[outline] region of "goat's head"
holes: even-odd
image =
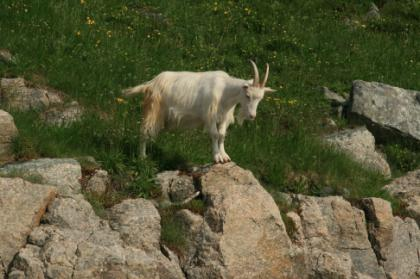
[[[275,92],[275,90],[265,86],[268,79],[269,71],[269,66],[270,65],[266,64],[266,70],[264,78],[262,82],[260,82],[258,69],[255,63],[251,59],[251,63],[254,71],[254,79],[250,81],[243,86],[243,91],[244,93],[242,97],[241,104],[241,110],[242,117],[247,119],[254,120],[256,116],[258,104],[262,99],[265,93]]]

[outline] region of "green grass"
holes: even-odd
[[[152,179],[157,172],[165,169],[186,168],[211,161],[210,139],[200,130],[162,133],[157,140],[148,146],[150,157],[144,161],[137,158],[141,99],[134,99],[126,103],[119,100],[121,89],[143,82],[164,70],[183,70],[200,71],[220,69],[240,78],[251,78],[249,59],[254,59],[261,68],[266,61],[271,65],[271,72],[268,85],[278,90],[259,105],[257,121],[240,126],[234,125],[228,131],[226,147],[231,158],[241,166],[251,169],[264,185],[271,191],[287,191],[318,195],[322,195],[327,188],[332,194],[343,194],[350,198],[373,196],[387,197],[380,189],[386,182],[381,176],[364,168],[321,144],[317,138],[326,132],[322,123],[329,114],[329,107],[317,88],[326,86],[340,93],[348,93],[353,79],[382,82],[410,89],[420,89],[420,49],[417,44],[420,33],[420,1],[377,1],[382,10],[382,20],[364,23],[363,17],[370,3],[356,0],[274,1],[171,1],[95,0],[73,1],[4,0],[0,4],[0,48],[10,49],[17,59],[15,64],[0,63],[0,76],[22,76],[37,84],[47,85],[61,90],[84,106],[87,112],[82,121],[65,128],[54,128],[43,125],[34,112],[24,113],[12,112],[20,133],[15,143],[15,150],[19,159],[24,160],[39,157],[66,157],[93,156],[112,175],[116,192],[129,196],[152,197],[157,191]],[[420,166],[419,152],[403,146],[397,148],[390,146],[383,146],[397,173]],[[340,127],[346,126],[345,121],[340,121]]]

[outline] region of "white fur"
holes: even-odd
[[[143,103],[143,120],[141,130],[142,135],[141,148],[141,156],[146,157],[146,140],[155,137],[162,128],[189,128],[204,127],[210,134],[212,141],[213,160],[218,163],[229,162],[230,158],[224,150],[224,140],[228,126],[234,122],[234,109],[240,103],[241,109],[239,116],[239,120],[255,118],[258,104],[263,97],[265,92],[275,91],[269,88],[256,86],[248,81],[231,77],[223,71],[213,71],[211,72],[162,72],[152,80],[138,86],[124,90],[123,95],[130,96],[145,93],[145,99]]]

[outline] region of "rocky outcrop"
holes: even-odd
[[[31,109],[44,109],[50,106],[63,103],[63,94],[59,92],[45,89],[42,88],[30,87],[25,84],[25,80],[22,78],[2,78],[0,81],[0,85],[1,101],[3,106],[10,109],[19,110],[25,111]]]
[[[375,150],[375,139],[371,133],[364,127],[360,127],[356,129],[349,129],[337,132],[329,135],[325,137],[326,141],[338,149],[343,151],[349,155],[355,160],[368,167],[381,173],[386,177],[391,177],[391,171],[389,166],[383,155]]]
[[[7,162],[13,161],[14,157],[12,143],[14,138],[18,135],[18,131],[15,125],[13,117],[8,113],[6,111],[0,110],[0,165]]]
[[[20,177],[30,181],[35,181],[41,184],[47,184],[56,186],[59,194],[63,196],[70,196],[79,193],[81,188],[79,179],[80,180],[82,176],[80,164],[75,159],[55,159],[43,158],[22,163],[10,164],[0,168],[0,175],[7,176]]]
[[[153,202],[143,199],[128,199],[108,209],[106,221],[95,215],[91,205],[74,188],[74,170],[67,173],[58,169],[56,177],[44,175],[39,178],[56,184],[59,194],[53,201],[56,191],[52,186],[32,184],[19,178],[0,178],[0,276],[11,278],[159,278],[167,279],[188,278],[217,279],[240,278],[283,279],[336,278],[351,279],[420,278],[420,231],[414,219],[394,217],[389,202],[376,198],[367,198],[354,205],[339,196],[317,197],[289,194],[283,200],[291,203],[294,210],[284,214],[285,224],[273,199],[249,171],[243,169],[232,163],[197,169],[190,174],[175,172],[160,175],[158,180],[178,193],[184,193],[182,188],[200,190],[200,198],[205,205],[201,216],[181,207],[177,203],[172,207],[175,221],[179,221],[186,244],[176,248],[177,255],[161,243],[161,218]],[[416,180],[411,176],[405,181],[406,188],[415,187]],[[34,168],[24,168],[25,172],[34,173]],[[52,168],[45,168],[47,173]],[[71,168],[72,163],[65,168]]]
[[[381,278],[385,279],[385,273],[382,267],[378,265],[376,256],[369,241],[366,227],[365,216],[363,211],[354,207],[348,202],[341,197],[327,197],[321,198],[302,196],[299,195],[294,197],[295,201],[298,205],[298,212],[292,220],[296,229],[294,233],[294,238],[297,239],[296,244],[301,250],[306,268],[307,276],[301,278],[363,278],[363,276],[369,276],[372,278]]]
[[[420,169],[410,172],[405,175],[394,180],[383,188],[391,194],[391,195],[400,200],[405,207],[405,209],[410,216],[416,220],[419,225],[420,223]]]
[[[56,196],[56,191],[54,187],[36,184],[32,184],[19,178],[4,178],[0,177],[0,278],[4,277],[9,266],[14,256],[26,243],[26,239],[31,232],[33,228],[39,224],[40,220],[44,213],[48,204]]]
[[[278,209],[271,196],[267,193],[250,172],[242,169],[233,163],[221,165],[215,165],[202,177],[201,182],[202,194],[207,207],[203,218],[184,212],[179,215],[186,224],[190,224],[187,234],[192,237],[189,248],[185,252],[185,258],[182,262],[183,269],[189,278],[300,278],[292,273],[294,267],[292,258],[291,245]]]
[[[354,81],[350,99],[350,104],[349,111],[352,118],[367,124],[369,129],[373,132],[376,138],[382,141],[386,140],[390,137],[401,136],[406,137],[417,142],[420,140],[420,103],[418,99],[420,92],[391,86],[386,84],[375,82],[368,82],[357,80]]]
[[[420,251],[420,231],[415,221],[410,218],[401,219],[400,217],[393,217],[391,207],[389,202],[379,199],[372,198],[363,200],[367,217],[369,234],[377,254],[379,263],[383,266],[388,278],[394,279],[401,278],[420,278],[420,261],[419,257]]]
[[[106,222],[95,215],[90,204],[83,199],[67,198],[57,198],[48,208],[48,212],[44,217],[44,223],[33,231],[29,237],[28,243],[16,256],[10,269],[9,278],[145,278],[157,278],[170,279],[185,278],[177,263],[170,260],[161,253],[159,245],[160,231],[160,216],[150,201],[141,199],[133,200],[127,200],[111,209],[111,227]]]

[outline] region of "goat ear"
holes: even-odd
[[[247,90],[248,89],[250,85],[247,83],[245,84],[241,87],[245,90]]]
[[[270,93],[275,92],[277,91],[269,87],[264,87],[264,92],[266,93]]]

